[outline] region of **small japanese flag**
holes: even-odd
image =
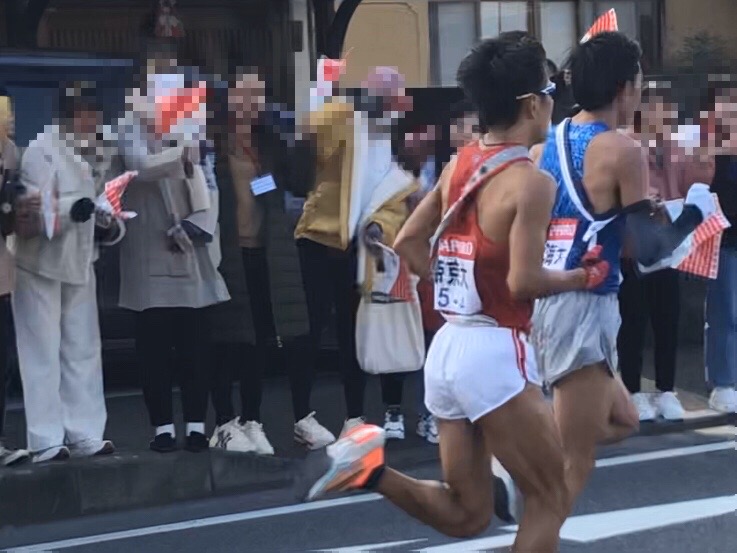
[[[125,220],[133,219],[137,214],[135,212],[122,210],[122,197],[128,185],[138,174],[136,171],[128,171],[105,184],[105,191],[96,199],[96,206],[100,209],[116,217]]]
[[[323,104],[332,94],[334,83],[338,82],[345,71],[346,63],[346,59],[337,60],[326,58],[322,58],[318,60],[317,71],[317,79],[310,92],[310,110],[314,111],[320,108]]]
[[[615,9],[610,9],[599,17],[580,41],[582,43],[586,42],[596,35],[605,32],[619,31],[618,30],[617,18]]]
[[[205,83],[200,83],[196,88],[181,88],[155,98],[155,126],[157,134],[161,136],[168,135],[174,138],[181,138],[186,141],[197,141],[204,138],[207,118],[206,97],[207,92]]]

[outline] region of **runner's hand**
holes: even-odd
[[[597,245],[583,256],[582,261],[582,268],[585,273],[585,289],[590,290],[596,288],[602,284],[609,274],[610,270],[610,264],[605,260],[601,259],[602,246]]]

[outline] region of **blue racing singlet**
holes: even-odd
[[[585,153],[591,141],[598,135],[610,129],[606,124],[599,122],[583,124],[574,124],[566,120],[550,130],[543,150],[540,168],[550,174],[556,182],[557,190],[546,247],[544,263],[547,268],[558,270],[570,270],[580,267],[583,255],[596,244],[602,246],[602,256],[610,265],[610,274],[602,284],[590,292],[603,295],[618,292],[621,279],[620,260],[624,229],[624,219],[619,208],[603,214],[595,214],[582,183]]]

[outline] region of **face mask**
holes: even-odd
[[[171,94],[178,88],[184,88],[185,84],[185,80],[184,75],[173,73],[167,74],[152,74],[147,77],[147,96],[151,99],[161,96]]]

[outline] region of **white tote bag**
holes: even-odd
[[[425,355],[425,350],[421,311],[415,285],[414,300],[407,302],[375,303],[363,298],[358,308],[356,330],[356,345],[358,361],[363,371],[370,374],[385,374],[417,371],[423,367]]]

